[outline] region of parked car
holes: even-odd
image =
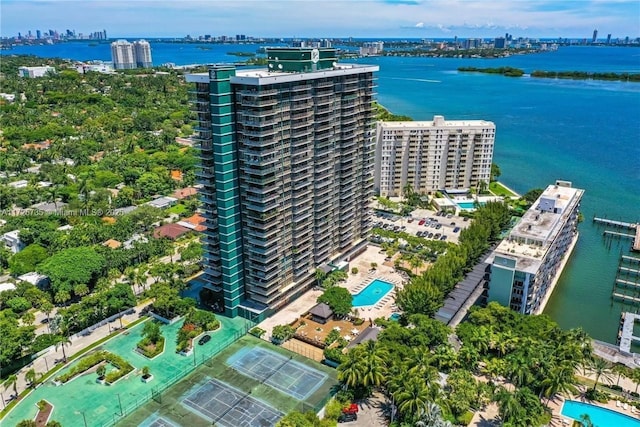
[[[410,217],[406,220],[410,223],[414,221],[414,218],[412,217]]]
[[[466,222],[469,220],[469,217],[463,217],[463,221]]]
[[[203,345],[207,343],[207,342],[211,340],[211,336],[207,334],[206,334],[200,338],[198,342],[199,345]]]
[[[447,236],[446,235],[442,235],[440,239],[441,240],[443,241],[447,239]]]
[[[453,217],[453,214],[450,213],[445,216],[450,219],[451,218]]]
[[[450,225],[452,226],[456,226],[456,223],[455,222],[451,222]]]
[[[437,229],[443,228],[442,227],[442,225],[440,224],[438,224],[434,227]]]
[[[433,238],[434,234],[433,232],[429,232],[427,236],[429,238]]]
[[[460,227],[455,227],[453,230],[454,233],[456,233],[460,231]]]
[[[342,413],[338,418],[338,423],[342,423],[347,422],[356,421],[357,419],[358,418],[356,413]]]
[[[434,235],[434,239],[439,239],[441,237],[441,233],[437,233]]]
[[[423,219],[419,221],[418,224],[419,225],[423,225],[425,224],[425,220]]]

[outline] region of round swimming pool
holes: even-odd
[[[560,413],[564,416],[580,421],[580,417],[585,414],[589,415],[590,419],[594,426],[636,427],[640,427],[640,420],[624,414],[605,408],[581,402],[566,400]]]

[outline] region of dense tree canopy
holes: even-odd
[[[353,306],[352,303],[353,297],[346,288],[343,288],[339,286],[333,286],[325,290],[325,291],[316,301],[320,303],[326,303],[336,315],[341,316],[349,314]]]

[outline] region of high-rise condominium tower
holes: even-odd
[[[132,44],[125,40],[119,40],[111,43],[111,53],[113,65],[115,69],[132,69],[136,68],[135,53]]]
[[[207,229],[204,237],[205,279],[208,289],[218,295],[227,315],[265,316],[282,307],[314,284],[316,268],[326,263],[346,260],[365,249],[370,227],[370,199],[373,194],[375,123],[373,106],[376,66],[337,64],[335,49],[275,48],[268,50],[268,68],[238,71],[232,66],[214,66],[205,74],[189,74],[186,80],[195,84],[193,101],[199,124],[198,131],[201,153],[200,181],[204,187],[201,192]]]
[[[489,184],[495,137],[495,123],[482,120],[446,121],[443,116],[435,116],[432,121],[379,122],[377,134],[375,178],[375,191],[383,196],[398,196],[403,194],[407,185],[410,185],[413,191],[420,194],[432,194],[440,190],[452,190],[473,189],[482,183]]]
[[[152,67],[151,48],[149,43],[146,40],[142,39],[137,41],[133,42],[133,44],[135,55],[136,66],[143,68],[148,68]]]
[[[147,68],[152,66],[152,61],[150,44],[144,40],[140,40],[130,43],[125,40],[118,40],[118,41],[111,43],[111,52],[113,65],[115,69],[134,69],[138,67]]]

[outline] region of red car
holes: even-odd
[[[352,403],[347,407],[342,409],[342,413],[347,414],[353,414],[358,412],[358,405],[354,403]]]
[[[423,219],[419,221],[418,225],[423,225],[425,222],[425,220]]]

